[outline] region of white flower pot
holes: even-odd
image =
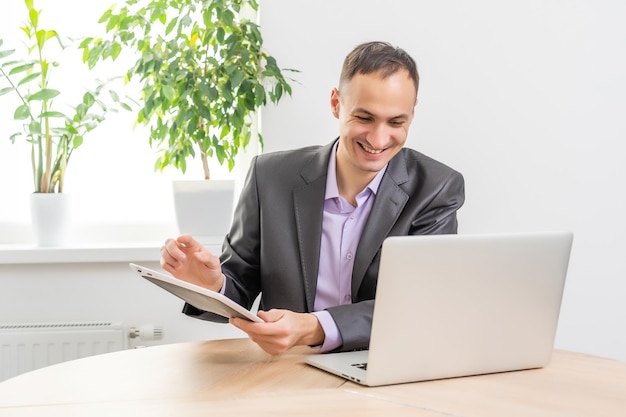
[[[32,227],[37,245],[42,247],[61,246],[66,243],[70,219],[70,198],[67,194],[61,193],[32,193],[30,199]]]
[[[199,241],[209,241],[217,237],[223,238],[228,233],[232,220],[234,201],[234,192],[235,184],[234,180],[184,180],[182,181],[173,181],[175,211],[179,233],[192,235]]]

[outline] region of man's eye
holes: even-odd
[[[367,122],[371,120],[369,117],[363,116],[355,116],[356,119],[363,122]]]
[[[403,125],[405,123],[402,121],[393,121],[393,120],[389,122],[390,124],[391,125],[395,127],[399,127]]]

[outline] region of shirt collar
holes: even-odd
[[[336,172],[336,154],[339,142],[338,140],[332,148],[329,162],[327,170],[327,175],[325,196],[325,200],[339,197]],[[388,164],[383,167],[361,193],[367,189],[369,189],[375,196],[376,194],[388,165]]]

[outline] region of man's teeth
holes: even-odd
[[[367,152],[373,154],[379,154],[383,152],[383,150],[382,149],[378,150],[373,149],[366,146],[362,144],[361,143],[361,147]]]

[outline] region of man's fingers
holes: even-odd
[[[176,253],[172,253],[176,250],[176,246],[175,242],[170,239],[168,239],[160,249],[161,259],[161,266],[167,270],[166,266],[167,267],[174,268],[178,262],[176,255]],[[180,254],[182,255],[182,251]]]
[[[196,241],[192,236],[193,235],[186,234],[182,234],[184,235],[180,235],[176,240],[176,243],[181,246],[189,248],[192,247],[199,245],[199,242]]]
[[[275,324],[271,322],[262,323],[252,322],[247,320],[238,318],[230,318],[230,323],[239,329],[247,333],[251,340],[259,345],[263,350],[272,355],[277,355],[283,353],[291,347],[288,336],[279,332],[277,334]],[[260,312],[259,316],[268,316],[267,312]]]
[[[184,267],[190,247],[193,252],[193,245],[197,242],[189,235],[181,235],[176,240],[172,239],[167,239],[160,250],[161,257],[160,264],[163,269],[173,274],[180,272],[180,268]]]
[[[229,320],[230,323],[241,330],[245,331],[246,332],[253,330],[253,326],[251,325],[258,324],[248,320],[236,317],[231,317]]]

